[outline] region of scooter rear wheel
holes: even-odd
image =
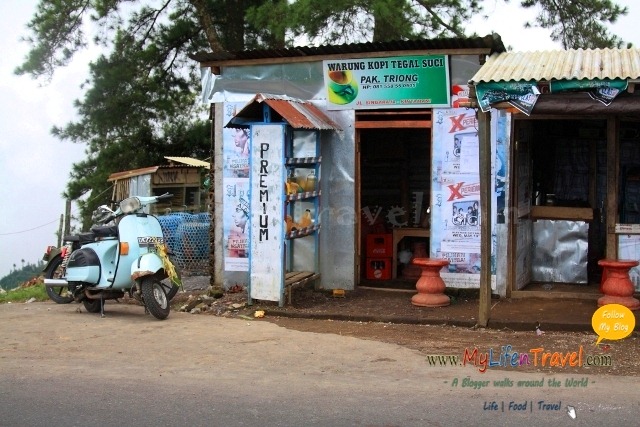
[[[46,292],[50,299],[58,304],[66,304],[72,302],[74,299],[67,286],[63,287],[46,287]],[[57,255],[49,264],[44,273],[45,278],[50,279],[57,279],[61,277],[61,267],[63,260],[62,255]]]
[[[88,313],[99,313],[101,310],[101,300],[99,299],[83,299],[83,304]]]
[[[156,319],[163,320],[168,317],[170,310],[169,299],[161,282],[151,277],[146,277],[141,284],[141,288],[144,304],[147,309]]]

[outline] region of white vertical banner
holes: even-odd
[[[251,165],[250,206],[251,213],[250,252],[250,297],[261,300],[279,301],[281,296],[284,276],[284,220],[284,183],[286,179],[284,161],[285,127],[281,124],[260,124],[251,126]]]

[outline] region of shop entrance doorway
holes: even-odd
[[[419,268],[408,268],[408,263],[414,252],[424,257],[429,257],[429,220],[431,161],[431,135],[430,120],[425,120],[426,113],[430,119],[430,110],[407,113],[418,119],[402,126],[408,115],[389,114],[384,121],[369,122],[363,126],[357,126],[359,197],[358,203],[360,212],[358,231],[360,235],[360,276],[359,285],[415,289],[415,283],[419,274]]]
[[[605,258],[607,239],[606,219],[607,215],[607,157],[609,152],[607,120],[601,117],[592,119],[519,119],[514,121],[513,189],[514,215],[512,229],[514,278],[511,296],[519,296],[519,292],[569,293],[579,297],[598,298],[603,269],[598,266],[598,260]],[[637,123],[621,122],[616,138],[619,150],[617,222],[636,223],[640,221],[640,171],[640,128]]]

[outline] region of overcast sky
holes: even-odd
[[[55,244],[60,215],[64,212],[65,203],[61,196],[69,176],[72,163],[83,160],[84,146],[58,141],[49,134],[53,126],[62,126],[74,119],[73,100],[82,98],[80,86],[86,75],[90,53],[86,51],[74,59],[70,66],[57,70],[51,82],[45,85],[26,76],[15,76],[12,71],[23,61],[28,49],[27,43],[19,42],[20,37],[26,35],[25,27],[35,11],[37,0],[8,1],[2,0],[0,4],[0,19],[4,35],[0,40],[0,124],[0,198],[1,202],[0,241],[0,278],[8,274],[15,266],[20,269],[23,260],[27,263],[36,263],[41,257],[46,246]],[[529,16],[515,5],[520,2],[512,0],[510,5],[506,6],[498,0],[492,8],[490,0],[485,13],[491,15],[489,21],[476,18],[470,27],[482,36],[494,31],[501,35],[504,44],[518,50],[543,50],[560,48],[549,41],[547,32],[539,30],[524,30],[522,24]],[[613,32],[640,48],[640,33],[634,28],[640,20],[640,6],[636,0],[616,0],[617,4],[628,6],[630,13],[613,27]]]

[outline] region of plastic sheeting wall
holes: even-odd
[[[201,80],[202,86],[201,99],[204,104],[226,102],[248,101],[247,94],[266,93],[278,95],[283,95],[306,100],[326,100],[322,70],[322,61],[312,62],[234,67],[223,67],[220,75],[214,75],[209,68],[201,68]],[[450,57],[450,85],[467,85],[468,81],[480,68],[477,55],[458,55]]]
[[[587,267],[588,233],[589,225],[582,221],[542,220],[533,221],[533,237],[532,280],[540,282],[580,283],[587,284]]]

